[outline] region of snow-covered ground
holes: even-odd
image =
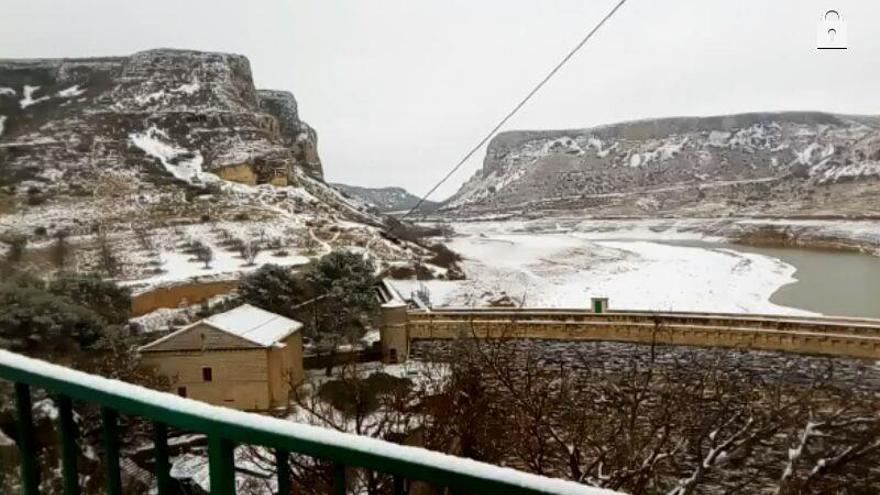
[[[270,263],[285,266],[297,266],[309,263],[309,257],[295,254],[290,254],[283,256],[274,256],[270,250],[258,253],[253,263],[249,264],[237,254],[217,247],[212,247],[213,259],[206,268],[204,263],[198,260],[192,255],[175,251],[161,251],[160,258],[164,272],[154,276],[130,282],[124,282],[124,284],[145,284],[152,286],[200,277],[223,275],[232,278],[237,278],[243,273],[253,271],[265,264]]]
[[[804,310],[776,305],[769,301],[772,294],[782,286],[794,282],[795,267],[773,257],[731,250],[720,244],[717,248],[681,246],[663,243],[678,240],[719,240],[688,231],[656,232],[648,228],[591,231],[559,228],[536,233],[524,231],[519,221],[454,225],[458,235],[449,246],[465,258],[464,266],[468,279],[460,282],[426,281],[434,306],[484,306],[490,300],[504,294],[527,307],[588,308],[590,296],[609,296],[612,308],[627,309],[810,314]],[[413,281],[398,281],[394,283],[403,295],[408,296],[419,284]]]

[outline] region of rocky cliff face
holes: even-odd
[[[314,131],[299,118],[292,93],[255,90],[248,59],[238,55],[161,49],[141,52],[128,57],[80,59],[0,60],[0,119],[4,120],[0,143],[0,166],[7,183],[76,173],[92,165],[124,162],[133,167],[165,169],[177,178],[190,182],[205,181],[209,172],[223,177],[225,170],[248,170],[248,174],[233,174],[232,178],[250,182],[267,182],[281,176],[292,177],[297,167],[318,178],[322,175]]]
[[[501,133],[489,144],[483,167],[443,206],[449,211],[468,213],[532,210],[536,208],[586,211],[597,214],[696,214],[704,215],[769,213],[782,214],[877,214],[880,210],[880,118],[791,112],[734,115],[717,117],[644,120],[588,129],[555,131],[518,131]]]
[[[317,150],[317,133],[307,124],[300,119],[298,113],[298,106],[293,94],[287,91],[267,90],[257,90],[260,108],[276,118],[279,124],[279,133],[282,143],[291,149],[298,164],[315,177],[323,177],[323,172]]]

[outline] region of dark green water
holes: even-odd
[[[780,288],[771,296],[771,303],[799,308],[828,315],[858,317],[880,318],[880,257],[863,254],[819,249],[754,247],[735,244],[698,241],[662,242],[671,245],[710,248],[725,248],[747,253],[756,253],[779,259],[797,268],[794,276],[798,281]]]

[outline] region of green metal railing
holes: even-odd
[[[332,462],[333,495],[346,494],[346,467],[356,467],[392,475],[395,495],[406,493],[406,480],[416,480],[451,489],[452,493],[535,495],[610,495],[616,492],[591,487],[568,481],[543,477],[426,450],[211,405],[134,385],[89,374],[0,350],[0,377],[15,383],[17,419],[17,439],[21,461],[21,478],[24,495],[39,494],[39,461],[32,414],[31,386],[44,389],[56,396],[64,493],[70,495],[79,494],[72,400],[99,404],[102,408],[105,477],[107,494],[122,494],[120,463],[118,414],[123,413],[153,420],[156,474],[159,495],[169,494],[171,489],[167,430],[169,426],[205,434],[208,439],[209,477],[212,494],[230,495],[235,493],[234,449],[236,445],[257,445],[275,450],[278,494],[292,494],[288,454],[295,453],[323,459]]]

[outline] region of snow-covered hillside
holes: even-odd
[[[646,120],[579,130],[555,131],[513,131],[500,134],[489,145],[483,166],[443,207],[448,211],[464,213],[510,211],[533,209],[583,210],[606,214],[657,214],[670,213],[715,215],[731,213],[745,214],[754,213],[865,214],[880,213],[880,118],[792,112],[714,117]]]
[[[240,55],[161,49],[122,57],[75,59],[0,60],[0,254],[15,240],[26,239],[26,255],[21,263],[39,270],[99,271],[130,284],[147,286],[195,277],[233,276],[266,262],[294,265],[339,246],[373,255],[381,269],[432,256],[424,247],[402,241],[387,232],[386,219],[360,200],[345,196],[324,182],[315,131],[300,119],[296,100],[290,92],[255,89],[248,60]],[[208,264],[199,262],[192,246],[209,246],[214,256]],[[48,256],[59,243],[64,243],[65,256]],[[252,260],[243,252],[252,245],[261,247]],[[429,267],[442,276],[443,268]]]

